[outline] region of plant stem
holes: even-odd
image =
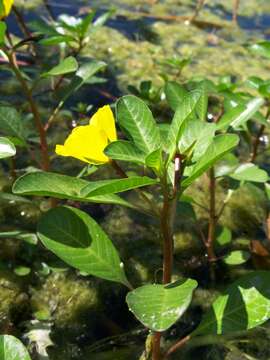
[[[263,134],[263,133],[265,129],[265,125],[261,125],[261,126],[257,134],[253,144],[253,148],[251,156],[250,161],[253,162],[255,161],[258,154],[258,150],[260,143],[260,139]]]
[[[174,176],[173,193],[171,198],[169,195],[169,189],[167,181],[167,175],[166,171],[161,181],[163,192],[163,206],[160,215],[160,227],[163,240],[163,285],[171,282],[172,271],[173,267],[173,236],[176,213],[177,204],[181,187],[181,179],[183,172],[184,167],[182,163],[182,158],[180,154],[176,154],[174,162]],[[152,360],[161,360],[161,355],[160,344],[162,333],[156,332],[153,336],[153,343]]]
[[[190,340],[191,336],[189,335],[187,335],[187,336],[183,338],[174,344],[174,345],[169,348],[164,357],[166,359],[168,357],[174,352],[178,350],[186,344],[186,342]]]
[[[42,160],[42,168],[44,171],[48,171],[50,167],[50,163],[48,153],[48,146],[46,136],[46,132],[43,126],[38,108],[33,98],[32,92],[22,74],[17,64],[16,59],[13,52],[6,51],[6,54],[9,60],[9,63],[16,77],[19,82],[28,101],[32,112],[36,128],[39,134]]]
[[[209,171],[209,192],[210,196],[209,211],[209,216],[208,233],[207,240],[205,244],[206,246],[207,254],[209,262],[213,263],[216,259],[215,253],[214,250],[215,232],[216,226],[216,211],[215,207],[216,195],[216,185],[214,168],[212,167]]]

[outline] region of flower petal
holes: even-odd
[[[79,126],[74,129],[65,142],[64,146],[58,145],[56,146],[56,150],[57,154],[64,156],[70,156],[78,159],[85,162],[93,164],[100,164],[108,162],[109,158],[103,153],[104,148],[108,145],[108,140],[106,136],[100,129],[95,126],[91,125],[87,125],[85,126]]]
[[[114,115],[113,114],[111,109],[109,105],[105,105],[96,112],[92,117],[90,121],[90,124],[98,127],[105,132],[110,142],[115,141],[117,140],[117,136],[116,132]]]

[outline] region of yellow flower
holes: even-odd
[[[101,164],[109,162],[109,158],[103,152],[106,146],[117,139],[114,116],[109,105],[106,105],[97,111],[90,120],[89,125],[79,126],[74,129],[68,137],[63,145],[56,145],[56,154],[63,156],[70,156],[91,164]]]
[[[11,10],[12,6],[14,2],[14,0],[0,0],[0,20],[3,19],[3,18],[8,16]]]

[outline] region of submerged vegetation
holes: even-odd
[[[269,38],[270,6],[267,0],[225,1],[160,0],[137,1],[130,0],[62,2],[42,0],[25,1],[0,0],[0,221],[0,360],[61,359],[94,360],[235,359],[269,359],[270,284],[269,139],[270,90],[269,75],[270,43]]]

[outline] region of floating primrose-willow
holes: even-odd
[[[208,98],[207,82],[198,83],[195,89],[188,91],[172,83],[166,92],[168,102],[173,105],[174,114],[171,122],[162,126],[156,122],[149,107],[137,97],[128,95],[119,99],[116,104],[116,120],[121,129],[121,141],[117,137],[114,116],[109,106],[105,106],[97,111],[86,126],[80,126],[74,129],[63,145],[56,145],[56,151],[58,155],[74,157],[84,162],[101,166],[113,164],[119,178],[94,181],[48,172],[27,173],[15,182],[13,189],[15,194],[46,196],[85,202],[117,204],[153,216],[158,220],[163,256],[163,275],[158,284],[146,284],[135,289],[125,274],[125,267],[113,243],[97,223],[86,213],[77,208],[66,206],[59,206],[50,210],[42,216],[38,224],[38,236],[44,245],[65,262],[84,273],[122,284],[127,287],[127,303],[129,308],[140,322],[150,330],[151,344],[149,356],[154,360],[159,360],[167,358],[186,342],[202,336],[235,334],[236,332],[250,329],[261,324],[270,317],[270,272],[253,272],[232,284],[225,293],[217,298],[203,318],[200,325],[173,346],[161,348],[161,338],[163,333],[176,323],[190,305],[193,293],[198,285],[196,280],[181,277],[172,283],[172,277],[174,270],[174,222],[181,213],[178,204],[185,190],[203,174],[210,171],[215,164],[238,145],[239,139],[234,130],[229,134],[230,128],[236,118],[235,112],[225,112],[220,124],[207,122]],[[237,116],[239,126],[250,119],[258,109],[262,102],[255,106],[243,106]],[[129,176],[125,172],[125,163],[131,164],[137,175]],[[134,197],[124,199],[118,194],[130,190],[136,190]]]

